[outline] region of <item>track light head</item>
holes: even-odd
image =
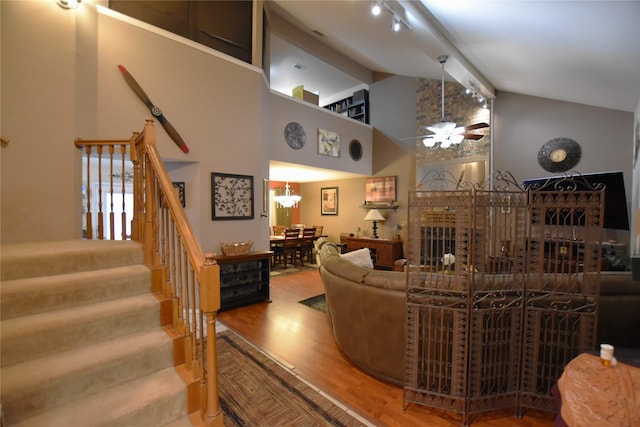
[[[378,2],[374,2],[371,8],[371,14],[374,16],[379,16],[381,12],[381,7],[379,3]]]
[[[401,28],[401,25],[398,19],[396,18],[394,18],[392,22],[391,27],[394,32],[399,32]]]

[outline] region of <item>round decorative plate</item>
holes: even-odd
[[[541,147],[538,153],[538,162],[542,168],[549,172],[565,172],[577,165],[581,157],[581,147],[577,142],[571,139],[562,137],[549,140]]]
[[[284,132],[285,142],[293,149],[301,149],[304,145],[306,141],[306,134],[303,127],[299,123],[295,122],[291,122],[286,125]]]
[[[349,153],[352,159],[356,161],[359,161],[362,157],[363,153],[363,149],[361,144],[358,140],[354,139],[349,144]]]

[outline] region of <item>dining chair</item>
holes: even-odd
[[[301,264],[304,265],[304,258],[306,257],[308,262],[311,262],[313,258],[313,254],[314,242],[316,232],[316,228],[304,228],[302,236],[298,245],[298,250],[300,258]]]
[[[272,228],[272,235],[276,236],[280,236],[284,235],[284,233],[287,227],[285,226],[287,225],[273,225]]]
[[[321,237],[322,235],[323,230],[323,226],[321,225],[314,225],[311,227],[315,228],[316,231],[315,234],[316,237]]]
[[[285,231],[284,238],[280,244],[273,248],[274,252],[275,262],[283,264],[284,268],[286,269],[288,261],[296,267],[297,267],[298,244],[300,240],[299,235],[299,231],[296,229],[286,229]]]

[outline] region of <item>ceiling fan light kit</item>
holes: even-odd
[[[445,95],[444,86],[444,65],[448,59],[448,55],[442,55],[437,58],[442,67],[441,88],[441,121],[433,124],[426,127],[427,130],[433,133],[433,135],[427,135],[422,141],[425,147],[430,148],[442,148],[444,149],[461,144],[464,139],[476,140],[481,139],[484,135],[469,133],[470,131],[483,128],[489,127],[488,123],[477,123],[466,126],[456,126],[455,122],[446,121],[444,111],[444,99]]]

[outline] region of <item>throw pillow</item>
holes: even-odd
[[[361,249],[341,254],[341,257],[350,262],[356,265],[368,268],[374,268],[369,249],[367,248],[363,248]]]

